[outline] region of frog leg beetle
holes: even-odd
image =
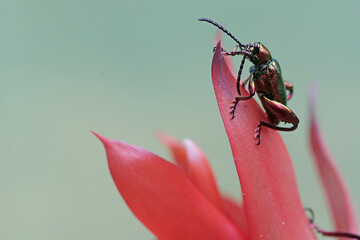
[[[262,120],[261,119],[255,131],[255,137],[257,140],[257,145],[261,144],[261,130],[262,126],[280,131],[292,131],[296,129],[299,123],[299,120],[293,111],[287,106],[287,101],[293,96],[293,85],[283,80],[279,63],[271,55],[268,49],[261,42],[254,42],[244,45],[222,26],[212,20],[205,18],[201,18],[197,20],[207,22],[215,26],[224,32],[234,40],[238,44],[234,50],[230,52],[222,49],[223,54],[229,56],[243,55],[237,78],[237,92],[239,96],[236,97],[230,106],[231,119],[235,118],[235,112],[238,102],[250,99],[257,93],[268,117],[269,122]],[[247,59],[254,64],[250,69],[250,76],[242,83],[241,78],[242,71],[246,59]],[[248,81],[248,86],[249,96],[241,96],[240,85],[245,85]],[[280,122],[291,123],[292,127],[286,127],[278,126]],[[287,95],[287,89],[290,93]]]

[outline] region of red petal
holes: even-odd
[[[225,239],[244,239],[240,235],[236,227],[210,203],[199,192],[188,179],[177,167],[154,154],[136,146],[122,142],[106,138],[94,133],[103,143],[106,149],[110,172],[119,191],[129,207],[137,218],[151,231],[160,239]]]
[[[184,140],[183,143],[170,136],[163,133],[160,133],[158,136],[161,141],[170,149],[177,164],[189,178],[192,182],[205,197],[217,208],[222,211],[221,203],[221,199],[218,187],[216,183],[215,177],[206,156],[196,144],[192,141],[188,139]]]
[[[358,232],[357,223],[355,215],[355,210],[353,204],[352,204],[350,195],[343,178],[338,170],[334,161],[328,149],[320,131],[315,115],[316,87],[313,87],[311,90],[309,103],[310,107],[310,139],[311,147],[317,168],[329,205],[330,205],[334,223],[335,223],[337,231],[340,231],[356,233]]]
[[[225,61],[228,67],[232,74],[232,75],[237,77],[237,75],[234,69],[232,61],[230,56],[224,56]],[[222,38],[223,32],[221,30],[217,30],[216,32],[214,44],[216,45],[218,42],[222,40]],[[233,49],[229,50],[230,51]]]
[[[212,77],[215,92],[220,111],[230,143],[242,189],[247,218],[251,234],[251,239],[315,239],[303,209],[297,188],[293,166],[286,148],[278,132],[267,128],[263,128],[262,133],[262,142],[259,146],[255,144],[254,131],[260,119],[267,119],[264,113],[254,99],[243,101],[239,103],[236,111],[237,116],[232,121],[229,112],[229,106],[236,95],[236,81],[229,70],[220,51],[220,41],[213,58],[212,67]],[[243,88],[242,90],[243,95],[249,95]]]
[[[250,234],[248,225],[244,206],[239,204],[231,198],[222,196],[222,205],[224,209],[225,213],[226,216],[237,226],[244,234],[247,238]]]
[[[184,139],[184,145],[186,150],[188,162],[188,175],[190,179],[193,183],[199,190],[215,207],[221,211],[223,211],[221,204],[221,199],[218,187],[216,183],[215,177],[206,156],[201,150],[194,142],[189,139]]]
[[[162,143],[168,147],[171,152],[176,163],[179,168],[187,175],[188,175],[187,164],[188,166],[186,152],[184,145],[176,139],[164,133],[160,133],[159,132],[158,137]]]

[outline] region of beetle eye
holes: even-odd
[[[254,44],[254,51],[255,53],[259,53],[260,49],[259,45],[256,41]]]

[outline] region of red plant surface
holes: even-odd
[[[160,134],[160,139],[171,151],[176,164],[173,164],[142,148],[123,142],[106,138],[94,133],[101,140],[105,147],[110,171],[116,186],[126,203],[137,218],[160,240],[209,239],[244,240],[251,239],[294,240],[292,239],[309,240],[316,239],[304,211],[299,195],[292,163],[285,145],[278,132],[264,128],[262,132],[262,142],[260,146],[255,144],[254,131],[260,119],[267,119],[260,106],[252,99],[240,102],[237,108],[237,117],[231,121],[229,113],[229,106],[236,94],[236,81],[222,55],[219,42],[213,58],[211,70],[214,88],[220,112],[231,147],[243,194],[242,204],[220,193],[212,170],[206,157],[196,144],[190,140],[179,141],[164,134]],[[247,94],[242,88],[242,93]],[[349,204],[343,202],[339,204]]]
[[[324,191],[329,206],[331,210],[332,217],[336,231],[354,233],[358,233],[358,227],[354,209],[349,192],[346,186],[343,178],[341,174],[338,170],[334,161],[328,149],[320,131],[319,125],[316,119],[315,112],[315,106],[317,91],[317,86],[312,86],[311,90],[309,94],[310,122],[309,136],[310,138],[310,146],[314,157],[316,168],[317,168],[320,180],[323,186]]]

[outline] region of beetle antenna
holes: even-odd
[[[244,47],[244,45],[240,43],[240,41],[235,38],[231,33],[222,26],[215,22],[210,19],[204,18],[199,18],[198,21],[204,21],[209,23],[215,26],[221,30],[229,36],[236,42],[240,45],[238,46]]]
[[[240,96],[241,96],[240,87],[240,82],[243,66],[244,68],[244,64],[246,59],[246,55],[244,55],[243,59],[242,59],[240,67],[237,78],[237,91]]]

